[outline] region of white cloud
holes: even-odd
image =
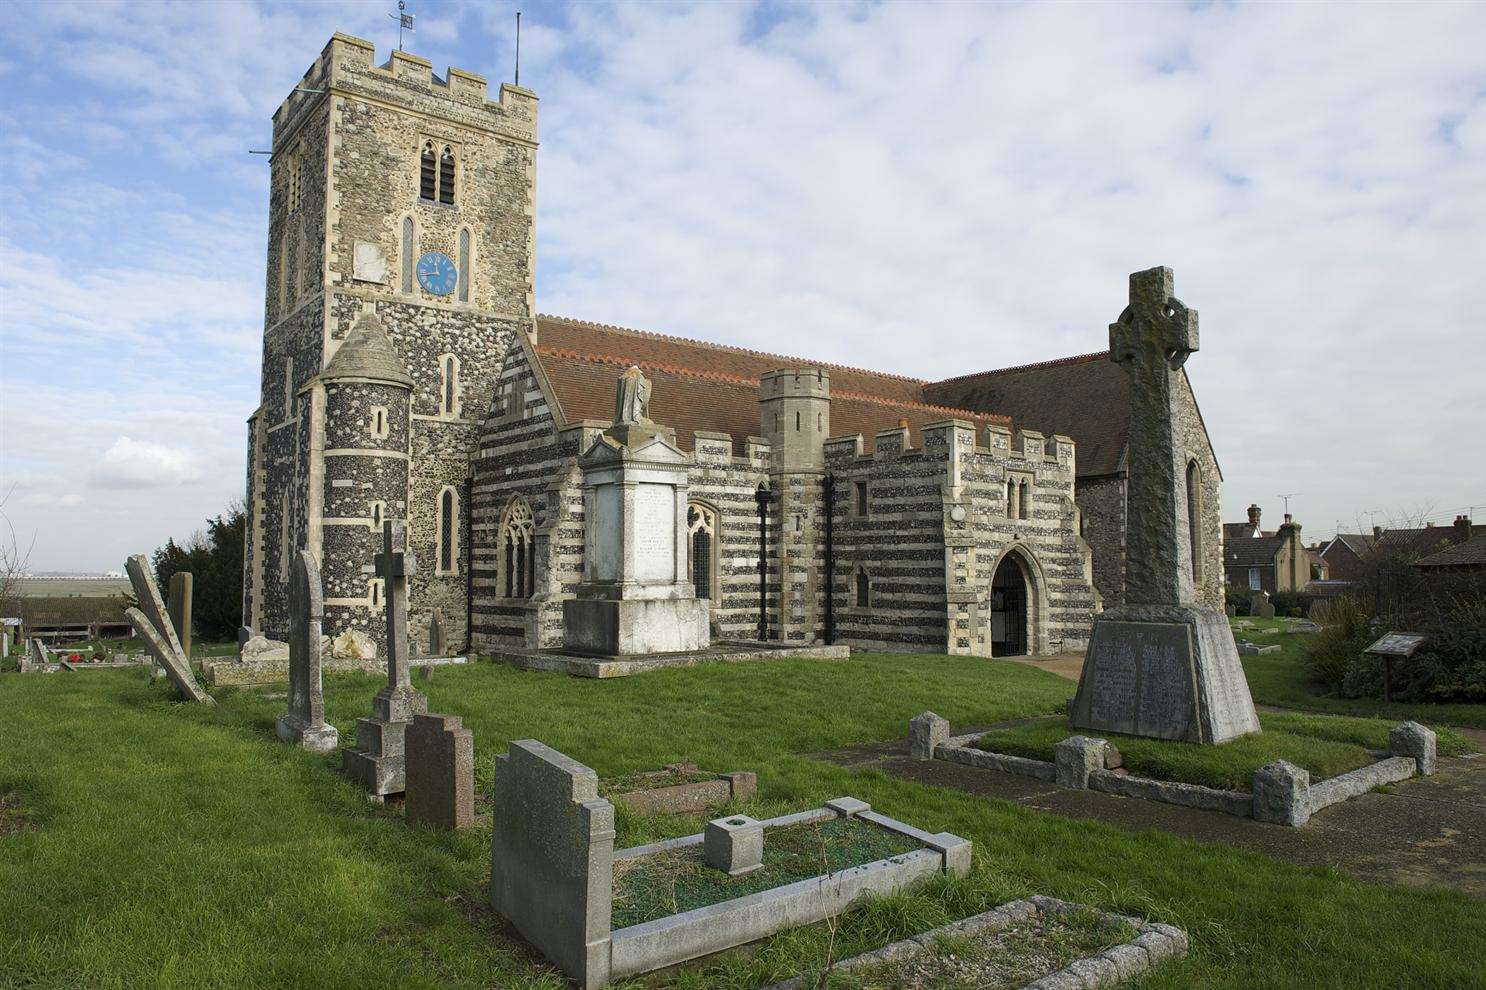
[[[136,441],[127,436],[120,436],[102,456],[90,474],[89,483],[95,487],[113,489],[131,489],[174,486],[200,480],[201,472],[195,455],[190,451],[147,441]]]

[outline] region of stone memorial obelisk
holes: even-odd
[[[388,684],[375,696],[373,716],[357,720],[356,747],[343,750],[343,770],[360,781],[374,797],[402,793],[405,789],[405,735],[414,715],[427,713],[427,698],[410,685],[407,615],[408,578],[416,573],[416,560],[406,549],[406,523],[401,521],[386,520],[383,529],[383,551],[375,557],[376,574],[384,579],[386,611],[386,645]]]
[[[631,367],[618,379],[614,421],[577,460],[583,475],[585,518],[584,578],[574,598],[563,602],[566,650],[589,655],[632,655],[699,650],[709,645],[709,603],[696,597],[688,569],[688,532],[686,516],[691,459],[676,447],[665,429],[648,419],[649,384],[638,367]]]
[[[324,612],[320,574],[314,555],[301,549],[295,555],[291,576],[290,595],[290,643],[288,712],[277,719],[276,730],[280,738],[316,753],[330,753],[338,747],[338,730],[324,721],[322,677],[321,631]]]
[[[1128,373],[1129,401],[1125,604],[1105,611],[1096,618],[1077,692],[1068,719],[1074,728],[1202,743],[1220,743],[1261,729],[1225,613],[1199,604],[1181,546],[1188,519],[1184,493],[1186,460],[1177,432],[1178,380],[1187,357],[1198,349],[1197,314],[1174,297],[1172,269],[1160,267],[1130,275],[1129,304],[1110,329],[1110,357]]]

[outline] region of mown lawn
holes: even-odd
[[[1388,734],[1394,723],[1383,720],[1314,715],[1260,713],[1262,732],[1215,746],[1157,740],[1110,733],[1090,733],[1109,740],[1120,750],[1124,768],[1135,775],[1237,791],[1250,791],[1254,770],[1281,758],[1309,771],[1313,782],[1335,776],[1376,761],[1372,751],[1388,749]],[[1075,733],[1063,718],[992,730],[983,735],[975,745],[985,750],[1053,762],[1055,745]],[[1460,755],[1469,749],[1464,739],[1449,730],[1440,728],[1438,745],[1441,756]]]
[[[562,985],[484,905],[489,829],[447,836],[405,828],[395,808],[373,806],[324,759],[277,742],[272,721],[285,702],[249,691],[221,692],[217,710],[182,704],[140,670],[0,678],[0,792],[23,805],[0,821],[0,987],[165,987],[348,986],[554,988]],[[760,797],[745,808],[760,818],[848,793],[928,830],[950,830],[976,841],[976,867],[966,880],[939,882],[847,915],[836,940],[837,956],[852,954],[1016,897],[1041,892],[1183,926],[1193,934],[1194,953],[1143,982],[1142,987],[1464,986],[1486,968],[1486,903],[1455,893],[1385,887],[1152,832],[1135,833],[816,761],[808,754],[844,744],[902,737],[908,718],[929,707],[961,725],[1055,712],[1073,689],[1070,683],[1024,665],[959,658],[867,655],[846,661],[773,661],[662,671],[614,681],[583,680],[488,665],[440,669],[425,688],[435,710],[462,715],[474,732],[482,791],[494,757],[514,738],[537,737],[610,776],[686,760],[714,770],[755,769]],[[820,926],[782,934],[752,953],[736,953],[648,983],[679,987],[753,987],[821,963],[829,936]],[[327,682],[327,712],[347,740],[380,684],[375,677],[341,676]],[[620,815],[620,846],[695,830],[700,822]]]
[[[1423,703],[1384,702],[1380,699],[1351,699],[1335,696],[1310,680],[1304,658],[1304,647],[1313,633],[1282,633],[1283,620],[1240,619],[1234,621],[1253,623],[1260,628],[1235,630],[1235,637],[1263,645],[1278,644],[1282,649],[1273,653],[1240,655],[1253,698],[1259,704],[1335,714],[1389,719],[1395,722],[1410,719],[1435,727],[1447,725],[1486,729],[1486,704],[1452,703],[1435,704]]]

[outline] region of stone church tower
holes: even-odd
[[[425,59],[400,51],[378,66],[369,42],[337,33],[273,117],[261,402],[249,422],[244,624],[275,639],[287,639],[287,571],[295,549],[309,549],[322,564],[327,635],[356,628],[383,642],[382,591],[372,569],[382,519],[405,519],[419,571],[411,583],[410,628],[422,636],[436,611],[451,647],[464,646],[469,613],[471,460],[503,358],[518,328],[532,329],[537,99],[531,92],[505,84],[490,101],[485,78],[451,67],[441,79]]]

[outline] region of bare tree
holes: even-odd
[[[23,549],[7,513],[5,507],[14,491],[13,485],[0,499],[0,617],[11,617],[20,616],[19,583],[27,571],[34,540]]]

